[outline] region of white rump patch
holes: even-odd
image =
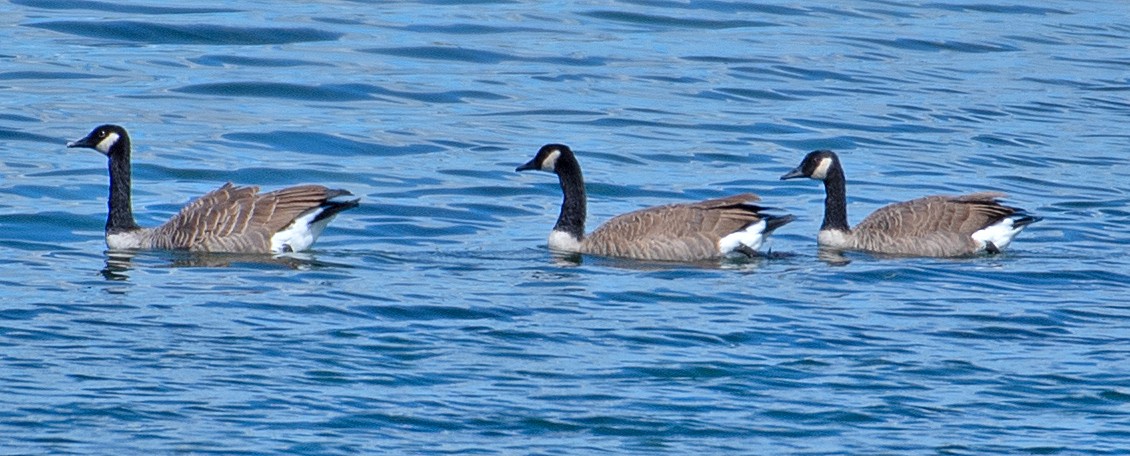
[[[762,220],[757,223],[750,225],[743,230],[732,233],[724,237],[718,241],[719,252],[723,255],[728,255],[735,252],[742,246],[755,251],[761,247],[766,239],[764,231],[767,226],[766,220]]]
[[[110,132],[109,134],[95,145],[95,149],[104,154],[108,154],[112,146],[117,143],[120,138],[119,134],[114,132]]]
[[[548,248],[552,250],[574,253],[578,253],[581,251],[580,246],[581,241],[567,232],[556,230],[552,230],[548,238]]]
[[[541,164],[541,169],[545,171],[554,171],[555,169],[556,163],[559,158],[561,154],[560,150],[556,149],[549,153]]]
[[[1006,217],[999,222],[977,231],[972,234],[972,238],[980,244],[980,250],[985,250],[989,241],[999,250],[1005,249],[1016,235],[1023,231],[1024,226],[1014,227],[1014,219],[1010,217]]]
[[[271,253],[299,252],[307,249],[314,243],[334,217],[330,217],[311,223],[325,208],[321,208],[310,212],[297,218],[288,226],[271,237]]]
[[[822,158],[810,177],[817,180],[824,180],[827,176],[827,174],[833,163],[833,159],[829,157]]]

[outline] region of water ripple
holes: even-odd
[[[932,52],[951,51],[970,53],[1016,52],[1022,50],[1017,47],[1004,44],[982,44],[949,40],[943,41],[906,38],[886,39],[862,37],[852,37],[847,39],[859,42],[875,44],[895,49]]]
[[[110,453],[680,454],[757,452],[771,454],[1120,454],[1130,433],[1124,411],[1130,400],[1127,240],[1130,236],[1130,136],[1126,132],[1130,29],[1118,15],[1120,2],[1067,0],[1049,6],[985,2],[774,4],[726,1],[625,0],[612,5],[439,0],[349,8],[337,3],[271,2],[209,6],[18,0],[0,6],[18,26],[1,28],[5,109],[0,118],[0,408],[4,452],[27,454]],[[142,226],[158,225],[193,197],[230,181],[271,189],[307,181],[350,189],[363,205],[338,216],[310,252],[274,257],[163,252],[105,252],[107,161],[96,153],[67,151],[64,143],[105,122],[124,123],[134,135],[134,212]],[[751,191],[798,219],[773,235],[772,253],[746,261],[678,265],[551,255],[544,246],[562,197],[554,176],[514,173],[543,143],[562,141],[575,147],[588,180],[589,225],[640,207]],[[851,221],[887,203],[935,193],[1000,190],[1044,220],[1028,228],[1003,255],[950,259],[823,256],[814,245],[825,197],[818,183],[778,181],[808,151],[825,146],[842,152],[848,178]]]
[[[242,11],[237,9],[172,6],[126,5],[115,3],[86,0],[11,0],[12,4],[22,5],[42,9],[58,9],[62,10],[77,9],[134,14],[150,14],[154,15],[165,14],[199,14],[222,13],[237,13]]]
[[[4,72],[0,73],[0,80],[16,80],[20,79],[37,80],[46,80],[57,79],[61,80],[70,79],[83,79],[100,78],[101,76],[86,74],[87,73],[64,72],[25,71],[14,71],[10,72]]]
[[[26,132],[28,131],[9,129],[0,127],[0,139],[6,140],[35,142],[42,143],[48,143],[59,142],[57,138],[50,137],[42,135]],[[26,119],[15,119],[18,120],[28,120]]]
[[[25,24],[25,26],[50,30],[61,33],[94,38],[151,44],[249,45],[283,44],[316,41],[330,41],[339,39],[343,34],[310,28],[255,27],[241,27],[205,24],[182,25],[120,20],[118,21],[49,21]]]
[[[327,84],[316,86],[288,83],[254,82],[222,82],[216,83],[195,84],[172,89],[175,92],[206,95],[248,97],[261,97],[331,102],[336,101],[358,101],[392,97],[427,103],[460,103],[470,99],[497,100],[506,98],[502,95],[481,91],[457,90],[438,92],[412,92],[391,90],[368,84]]]
[[[373,48],[360,50],[364,52],[391,56],[406,57],[419,59],[474,63],[483,64],[496,64],[508,61],[520,61],[586,67],[601,66],[608,63],[608,59],[596,57],[527,57],[511,54],[459,47],[439,46],[419,46],[415,47]]]
[[[529,27],[489,25],[465,23],[442,25],[433,24],[421,25],[406,25],[398,27],[398,29],[412,32],[428,34],[481,35],[487,34],[530,33],[551,33],[543,29]]]
[[[632,13],[620,11],[598,10],[579,13],[584,16],[611,21],[639,25],[697,29],[724,29],[737,28],[768,27],[780,25],[772,22],[743,20],[722,20],[700,19],[639,13]]]
[[[282,67],[313,66],[332,67],[330,64],[311,60],[295,59],[262,58],[234,55],[204,55],[199,57],[188,59],[190,61],[197,64],[209,66],[223,66],[227,65],[238,66],[265,67]]]
[[[962,12],[980,12],[1004,14],[1031,15],[1067,15],[1072,13],[1066,10],[1022,5],[968,4],[927,3],[920,6],[927,8],[934,8],[944,10]]]
[[[281,150],[300,152],[307,154],[338,156],[358,156],[371,155],[389,157],[425,154],[441,151],[440,147],[422,144],[398,146],[359,141],[323,133],[304,131],[273,131],[260,133],[229,133],[221,136],[225,139],[240,143],[249,143],[262,145]]]

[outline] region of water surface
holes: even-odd
[[[182,7],[153,3],[19,0],[0,5],[0,85],[6,108],[0,115],[0,370],[0,434],[4,453],[605,454],[1120,454],[1130,436],[1130,313],[1126,251],[1130,161],[1127,6],[1119,2],[1064,1],[1038,5],[858,2],[839,4],[627,1],[582,3],[472,2],[244,2]],[[104,157],[63,145],[107,121],[127,126],[134,140],[134,206],[141,225],[158,225],[191,199],[229,181],[272,188],[312,182],[353,190],[364,203],[339,217],[309,254],[277,259],[154,252],[110,256],[102,240],[107,179]],[[769,205],[799,217],[774,237],[771,257],[714,265],[660,265],[594,258],[561,263],[543,249],[561,197],[553,175],[512,172],[547,142],[565,142],[577,151],[588,182],[590,228],[616,214],[651,205],[754,191]],[[839,151],[849,179],[849,217],[853,222],[889,202],[931,194],[994,190],[1045,219],[1024,232],[1004,255],[953,260],[852,257],[847,265],[823,262],[814,247],[824,193],[816,182],[776,180],[816,147]]]

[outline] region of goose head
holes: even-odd
[[[837,155],[833,152],[829,150],[817,150],[807,154],[800,164],[800,165],[779,178],[782,180],[806,177],[816,180],[824,180],[829,176],[829,171],[839,166],[839,160]]]
[[[81,139],[67,143],[67,147],[72,148],[88,148],[93,149],[107,156],[125,151],[128,151],[129,139],[127,132],[123,127],[116,125],[107,124],[96,127],[88,135]]]
[[[539,170],[549,172],[557,172],[557,168],[558,162],[564,158],[566,160],[575,160],[573,153],[568,146],[561,144],[548,144],[541,147],[533,159],[526,163],[516,168],[516,171]]]

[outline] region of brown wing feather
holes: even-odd
[[[757,196],[749,193],[691,203],[675,204],[646,208],[614,217],[589,234],[582,242],[582,249],[586,253],[608,256],[628,257],[649,260],[674,261],[693,261],[719,257],[718,242],[721,238],[760,220],[760,207],[745,203],[759,200]]]
[[[304,212],[317,208],[331,195],[327,188],[316,185],[297,186],[260,194],[256,186],[237,187],[229,183],[198,198],[186,206],[166,223],[156,228],[154,238],[158,248],[203,251],[219,251],[241,253],[267,253],[270,249],[270,240],[273,235],[286,227]]]
[[[954,256],[974,253],[979,246],[972,238],[972,234],[1016,212],[1015,208],[1002,205],[996,200],[1006,195],[998,192],[982,192],[958,196],[929,196],[886,206],[874,212],[852,229],[856,248],[892,254],[921,254],[924,249],[935,256]]]

